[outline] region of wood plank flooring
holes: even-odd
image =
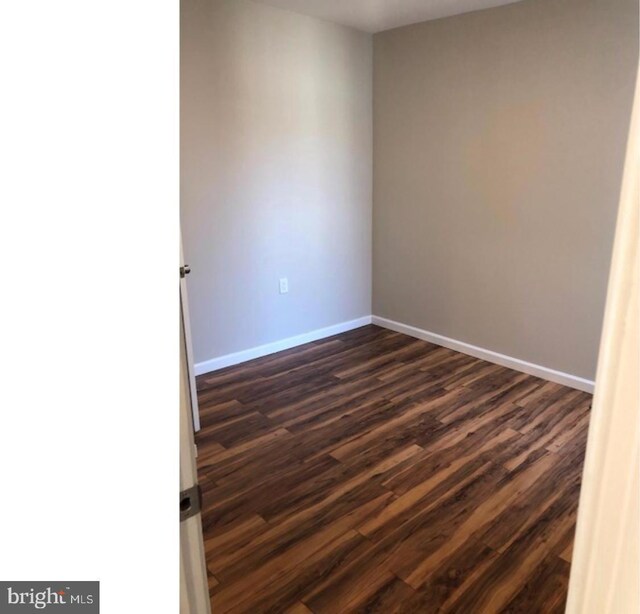
[[[368,326],[197,378],[202,430],[197,434],[199,474],[203,495],[203,523],[212,612],[332,613],[364,612],[547,613],[564,611],[591,396],[375,326]]]

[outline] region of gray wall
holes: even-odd
[[[186,258],[193,270],[188,282],[195,362],[198,362],[370,314],[371,308],[372,98],[372,36],[322,21],[244,0],[183,0],[181,20],[181,187],[182,233]],[[279,295],[278,278],[289,277],[289,294]]]
[[[526,0],[521,3],[387,31],[374,36],[374,169],[373,310],[374,314],[578,376],[594,378],[638,51],[638,0]]]

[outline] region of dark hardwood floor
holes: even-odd
[[[591,396],[375,326],[366,327],[197,378],[203,430],[197,434],[199,474],[204,499],[203,524],[213,613],[309,612],[338,614],[357,612],[547,613],[564,611]]]

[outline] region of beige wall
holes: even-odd
[[[374,195],[373,310],[374,314],[588,379],[594,378],[638,51],[638,0],[526,0],[517,4],[392,30],[374,36]]]
[[[182,5],[181,96],[181,185],[182,231],[186,258],[193,270],[188,282],[195,362],[199,362],[371,314],[371,234],[372,36],[318,20],[244,0],[184,0]],[[289,278],[289,295],[278,294],[279,277]]]

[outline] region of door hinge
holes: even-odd
[[[181,522],[197,514],[201,511],[202,493],[198,483],[190,488],[180,492],[180,520]]]

